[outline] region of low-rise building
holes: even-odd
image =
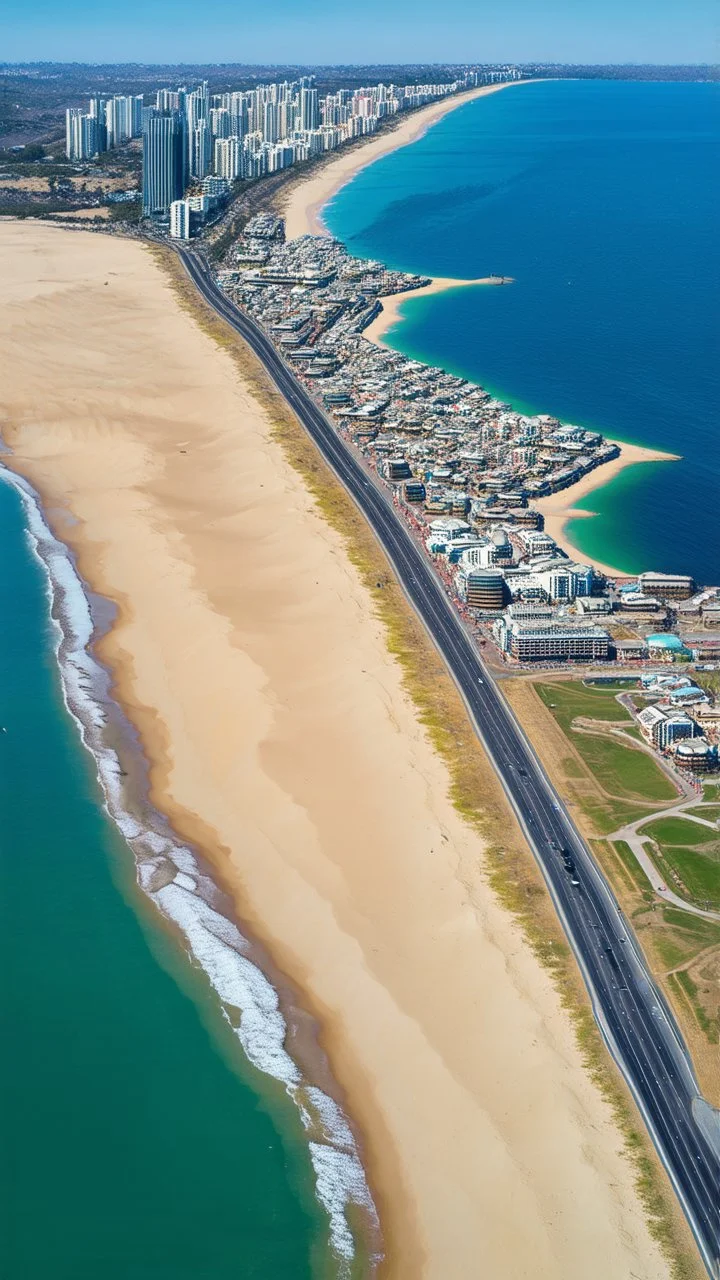
[[[596,626],[584,626],[570,627],[558,622],[525,622],[504,617],[494,624],[493,631],[500,650],[521,662],[587,661],[606,660],[610,657],[610,637],[606,631]]]

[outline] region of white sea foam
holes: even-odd
[[[183,889],[187,890],[188,892],[195,893],[197,889],[197,881],[183,872],[180,872],[176,875],[174,883]]]
[[[250,946],[235,924],[204,901],[205,895],[215,900],[216,888],[201,871],[194,853],[164,833],[160,814],[156,830],[128,811],[121,762],[104,737],[110,703],[108,675],[88,650],[95,630],[89,601],[68,549],[53,534],[45,522],[37,496],[27,482],[0,465],[0,478],[17,489],[24,506],[30,545],[46,574],[48,600],[65,705],[77,724],[83,743],[94,756],[107,812],[132,848],[136,861],[138,884],[183,934],[192,957],[204,969],[251,1064],[282,1083],[295,1102],[307,1131],[318,1199],[328,1213],[330,1241],[338,1260],[338,1278],[345,1276],[356,1249],[345,1211],[350,1203],[363,1207],[369,1223],[378,1230],[378,1218],[350,1126],[340,1107],[322,1090],[305,1082],[298,1067],[285,1048],[287,1029],[275,989],[249,957]]]

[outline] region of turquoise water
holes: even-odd
[[[0,1010],[3,1049],[0,1058],[0,1277],[7,1280],[281,1280],[338,1275],[337,1257],[329,1250],[328,1215],[317,1199],[306,1134],[283,1084],[251,1067],[207,979],[136,882],[133,853],[103,809],[96,768],[63,701],[55,650],[57,635],[48,615],[47,578],[27,538],[27,514],[15,489],[0,482],[0,725],[0,876]],[[82,610],[70,593],[67,563],[56,557],[53,570],[66,584],[61,607]],[[204,914],[216,930],[223,917]]]
[[[713,85],[566,81],[515,86],[450,112],[421,139],[360,172],[323,211],[327,226],[352,252],[381,259],[398,268],[465,279],[500,273],[516,278],[513,287],[459,291],[405,303],[402,322],[390,333],[392,346],[475,380],[518,407],[599,428],[612,436],[682,455],[682,462],[634,468],[580,504],[600,515],[573,522],[570,535],[584,553],[630,571],[648,568],[690,572],[706,583],[720,580],[720,442],[717,435],[720,388],[720,243],[717,221],[720,204],[720,92]]]

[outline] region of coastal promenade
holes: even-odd
[[[636,1100],[693,1231],[709,1275],[720,1277],[720,1153],[709,1108],[703,1101],[675,1021],[653,983],[639,949],[601,873],[448,600],[437,577],[394,512],[385,495],[353,455],[304,388],[297,381],[262,330],[223,296],[204,261],[186,249],[177,250],[188,274],[207,302],[251,347],[327,461],[371,525],[394,568],[406,594],[444,658],[535,855],[586,982],[600,1029]],[[561,852],[567,852],[574,869],[570,873]]]

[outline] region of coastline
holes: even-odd
[[[543,515],[546,530],[567,553],[570,557],[582,563],[591,563],[595,569],[611,578],[625,578],[635,576],[630,573],[586,556],[573,544],[566,532],[567,525],[572,519],[593,517],[595,513],[575,506],[580,499],[603,487],[628,467],[641,464],[678,461],[681,456],[617,440],[608,439],[608,443],[615,444],[621,449],[620,456],[601,465],[581,478],[577,483],[549,496],[535,500],[533,504]]]
[[[639,464],[678,461],[678,455],[605,437],[609,443],[617,445],[621,451],[619,456],[599,466],[584,476],[575,484],[554,494],[533,501],[533,506],[543,514],[546,530],[571,557],[585,563],[589,558],[576,548],[566,533],[566,528],[571,519],[592,517],[594,513],[575,506],[580,499],[604,486],[628,467]],[[382,309],[363,333],[362,337],[378,346],[385,346],[388,333],[403,319],[402,312],[403,305],[417,296],[426,297],[456,289],[474,286],[500,287],[514,283],[511,277],[488,277],[470,280],[437,277],[432,279],[429,285],[384,296],[380,299]],[[590,563],[600,572],[610,577],[625,577],[633,575],[593,558]]]
[[[479,87],[468,92],[441,99],[410,113],[398,123],[397,127],[370,138],[363,147],[351,147],[315,174],[298,182],[284,198],[282,212],[285,220],[287,240],[291,240],[306,234],[319,235],[328,233],[321,216],[322,209],[334,195],[363,169],[388,154],[416,141],[449,112],[479,98],[512,86],[533,81],[513,81],[504,83]]]
[[[668,1271],[647,1231],[608,1109],[587,1076],[556,992],[481,876],[483,843],[462,821],[447,799],[448,780],[386,649],[386,637],[338,535],[329,529],[271,437],[269,422],[222,352],[182,313],[148,254],[136,243],[36,226],[15,230],[5,282],[18,330],[5,399],[13,468],[31,477],[64,541],[74,547],[83,578],[120,611],[97,651],[113,672],[115,694],[140,734],[151,765],[152,798],[186,840],[195,838],[230,886],[239,910],[319,1015],[330,1060],[366,1141],[364,1151],[390,1244],[390,1275],[470,1274],[478,1250],[537,1275],[627,1273],[629,1264],[657,1277]],[[585,1229],[599,1208],[601,1269],[588,1262]],[[37,253],[27,277],[20,279],[23,242]],[[522,1240],[511,1229],[519,1213],[525,1222]]]
[[[415,289],[404,290],[393,294],[381,295],[381,310],[363,332],[362,337],[377,345],[385,345],[384,340],[387,334],[402,318],[402,307],[404,303],[418,296],[426,297],[456,289],[478,286],[491,287],[500,287],[514,283],[511,277],[491,276],[474,279],[466,279],[435,277],[427,284]]]

